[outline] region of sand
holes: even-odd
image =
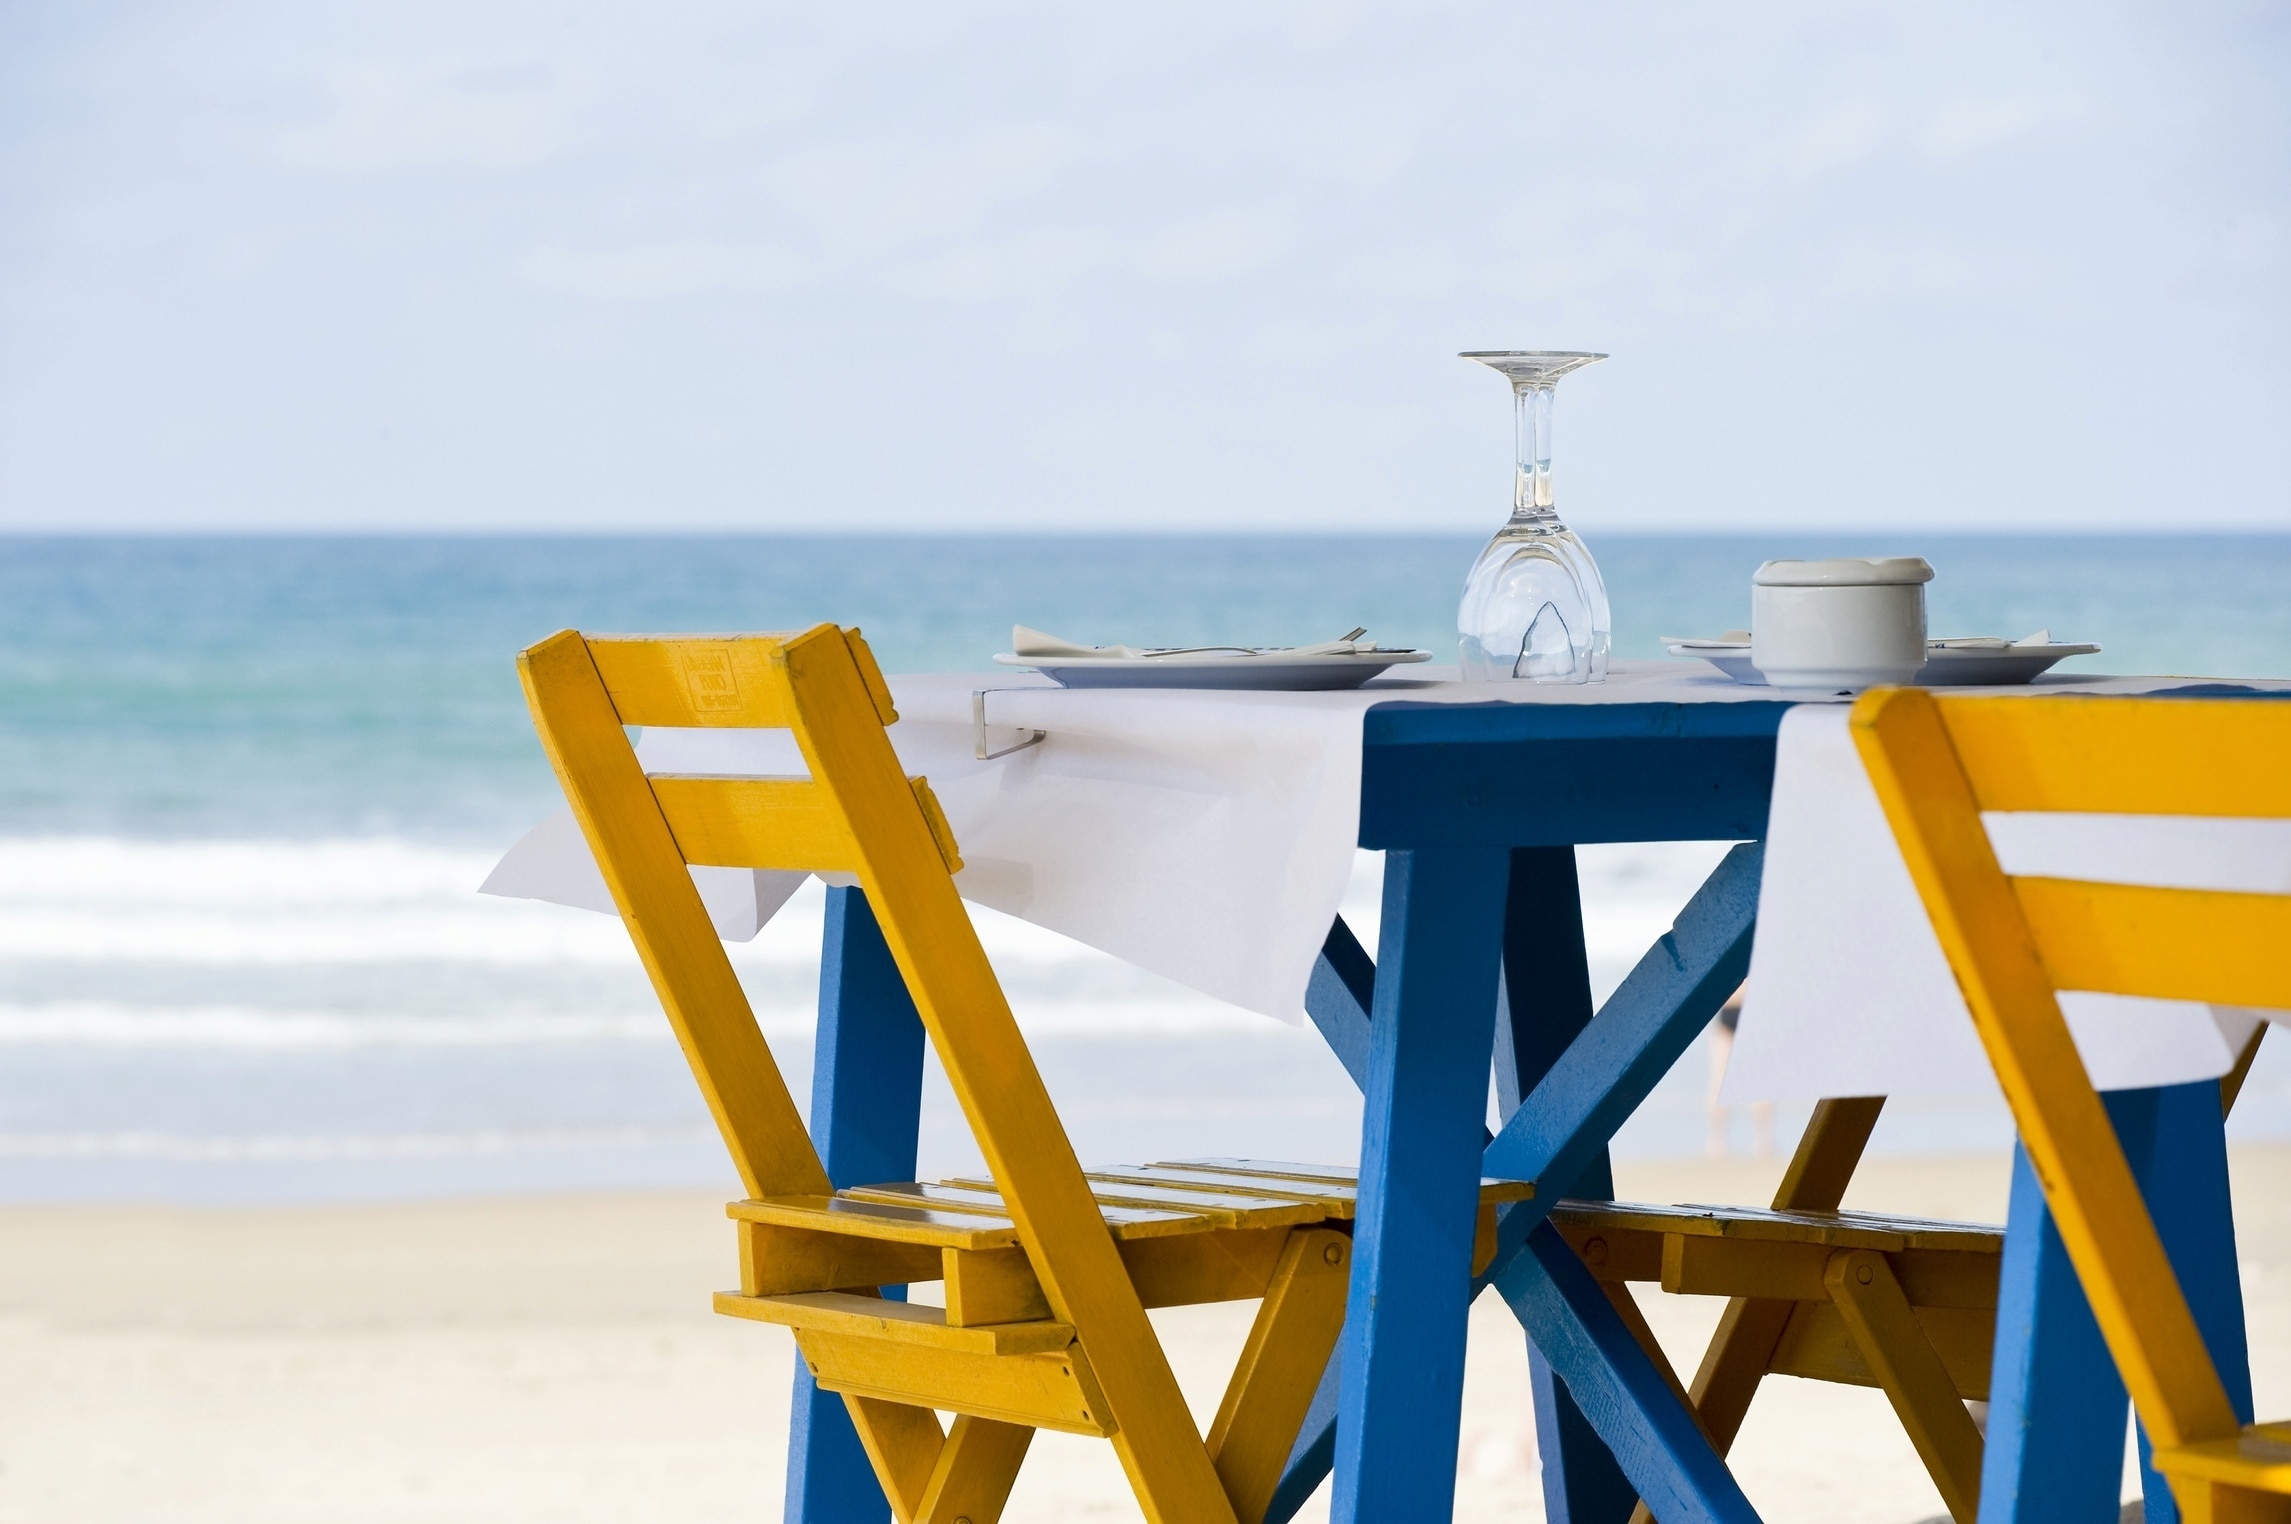
[[[757,1521],[778,1516],[791,1351],[783,1333],[710,1315],[706,1294],[732,1281],[731,1235],[713,1198],[656,1194],[258,1210],[50,1207],[0,1209],[0,1520],[12,1524],[397,1524]],[[1940,1513],[1940,1503],[1878,1392],[1771,1379],[1735,1452],[1738,1475],[1768,1521],[1904,1524]],[[1489,1297],[1474,1312],[1456,1515],[1477,1521],[1540,1518],[1523,1343],[1506,1309]],[[2261,1413],[2291,1411],[2291,1198],[2280,1190],[2291,1148],[2240,1151],[2238,1195]],[[1137,1517],[1108,1446],[1050,1434],[1039,1440],[1006,1518],[1029,1521]],[[2003,1160],[1877,1161],[1865,1165],[1852,1204],[1994,1221],[2003,1215]],[[1229,1305],[1156,1314],[1196,1409],[1212,1409],[1250,1309]],[[1621,1170],[1623,1194],[1649,1200],[1757,1201],[1768,1192],[1779,1165],[1641,1164]],[[1674,1359],[1690,1366],[1718,1308],[1649,1291],[1642,1299]],[[1325,1491],[1303,1517],[1325,1518]]]

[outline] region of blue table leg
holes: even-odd
[[[1982,1524],[2104,1524],[2117,1518],[2127,1397],[2025,1155],[2016,1149],[1983,1477]],[[2218,1084],[2205,1081],[2170,1087],[2113,1092],[2102,1097],[2238,1415],[2249,1422],[2252,1404]],[[2146,1443],[2142,1438],[2146,1524],[2174,1524],[2179,1514],[2166,1486],[2146,1465]]]
[[[1375,984],[1349,1316],[1343,1338],[1333,1524],[1400,1524],[1451,1519],[1476,1211],[1508,855],[1502,849],[1418,849],[1387,854],[1382,936]]]
[[[2117,1518],[2127,1398],[2024,1151],[2016,1148],[2000,1287],[1984,1456],[1980,1514],[1983,1524],[2112,1524]]]
[[[1502,997],[1498,1013],[1495,1064],[1499,1111],[1508,1119],[1592,1018],[1593,1012],[1574,848],[1565,846],[1513,850],[1504,928]],[[1637,1493],[1532,1338],[1529,1351],[1538,1456],[1548,1524],[1624,1524],[1634,1508]],[[1602,1147],[1584,1174],[1558,1193],[1572,1199],[1613,1199],[1608,1152]]]
[[[2215,1081],[2202,1081],[2139,1093],[2153,1097],[2152,1142],[2140,1178],[2150,1212],[2240,1422],[2253,1420],[2253,1401],[2219,1088]],[[2165,1481],[2147,1465],[2149,1448],[2144,1432],[2140,1440],[2147,1524],[2176,1524],[2179,1514]]]
[[[912,1179],[916,1173],[924,1029],[863,892],[853,887],[828,889],[812,1091],[811,1133],[831,1181],[836,1187]],[[792,1524],[886,1524],[891,1512],[840,1396],[819,1390],[800,1361],[796,1362],[784,1517]],[[885,1287],[884,1295],[904,1299],[905,1287]]]

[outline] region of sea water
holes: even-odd
[[[721,1150],[617,921],[473,892],[499,853],[558,800],[520,702],[513,654],[552,630],[789,629],[825,619],[860,625],[889,670],[987,670],[1015,621],[1085,641],[1302,643],[1365,625],[1379,641],[1446,650],[1473,537],[880,537],[835,538],[97,538],[0,540],[0,1199],[294,1200],[542,1189],[731,1186]],[[2108,647],[2083,668],[2238,676],[2291,674],[2291,537],[2176,540],[1780,535],[1751,538],[1607,537],[1593,543],[1612,589],[1619,656],[1659,656],[1659,634],[1709,634],[1746,623],[1750,570],[1768,556],[1911,552],[1934,561],[1934,633],[2020,635],[2037,628]],[[1105,1160],[1220,1152],[1342,1160],[1356,1152],[1360,1101],[1315,1034],[1226,1007],[1023,923],[980,911],[981,929],[1082,1153]],[[1724,847],[1661,843],[1582,852],[1594,981],[1603,994],[1662,929]],[[733,958],[799,1100],[806,1095],[821,904],[815,887]],[[1703,1148],[1705,1062],[1692,1053],[1617,1140],[1623,1152],[1692,1153]],[[1993,1104],[1898,1106],[1879,1144],[1900,1149],[1995,1147],[2007,1134]],[[974,1168],[977,1156],[935,1071],[926,1094],[923,1172]],[[2291,1064],[2263,1060],[2236,1122],[2254,1134],[2291,1131]],[[1345,913],[1372,940],[1380,863],[1362,855]]]

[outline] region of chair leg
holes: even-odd
[[[1731,1298],[1691,1385],[1692,1406],[1721,1456],[1730,1450],[1797,1305],[1774,1299]],[[1883,1097],[1828,1098],[1818,1103],[1771,1204],[1778,1210],[1834,1210],[1840,1204],[1884,1105]],[[1642,1502],[1633,1512],[1631,1524],[1651,1524],[1652,1516]]]
[[[1350,1273],[1350,1238],[1329,1229],[1296,1229],[1289,1236],[1207,1439],[1210,1456],[1241,1524],[1258,1524],[1265,1516],[1343,1326]]]
[[[915,1516],[915,1524],[994,1524],[1000,1516],[1035,1431],[1030,1427],[959,1414],[946,1437]]]
[[[1730,1298],[1690,1389],[1695,1411],[1721,1454],[1728,1452],[1796,1309],[1796,1303],[1766,1298]]]
[[[1932,1349],[1884,1254],[1854,1249],[1832,1255],[1824,1279],[1855,1344],[1884,1389],[1957,1524],[1975,1524],[1980,1492],[1982,1438],[1937,1353]]]
[[[1721,1455],[1729,1449],[1794,1312],[1795,1304],[1771,1299],[1732,1299],[1695,1378],[1693,1393],[1696,1410]],[[1776,1210],[1835,1210],[1840,1204],[1883,1107],[1883,1097],[1830,1098],[1819,1102],[1773,1199]]]
[[[1644,1313],[1625,1282],[1602,1281],[1600,1287],[1624,1324],[1683,1408],[1699,1417],[1691,1396],[1645,1318]]]
[[[844,1401],[868,1457],[899,1524],[916,1524],[947,1440],[934,1413],[927,1409],[846,1394]]]
[[[2254,1063],[2260,1046],[2271,1023],[2261,1020],[2255,1027],[2239,1052],[2235,1065],[2219,1082],[2223,1118],[2231,1113]]]

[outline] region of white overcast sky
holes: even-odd
[[[1614,355],[1559,391],[1559,504],[1582,528],[2291,526],[2291,10],[2280,4],[1741,3],[873,4],[103,3],[15,0],[0,8],[0,527],[311,528],[1480,527],[1508,506],[1509,407],[1499,378],[1452,357],[1461,348],[1594,348]]]

